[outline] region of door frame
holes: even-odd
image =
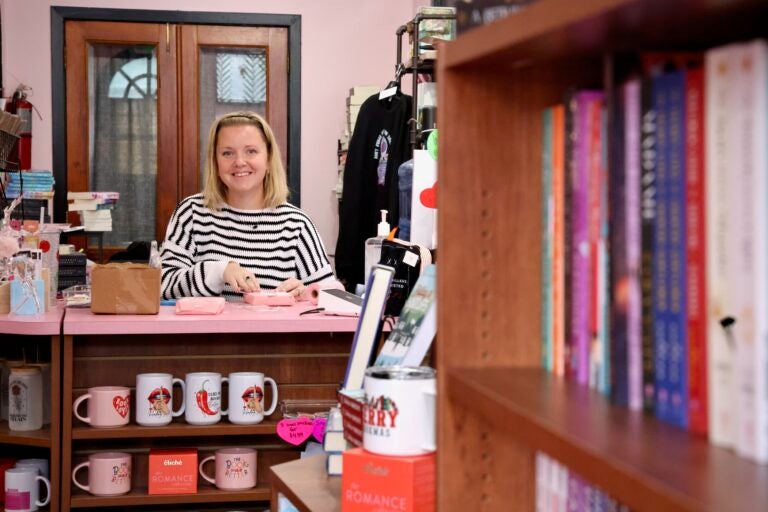
[[[245,26],[284,27],[288,29],[289,72],[288,83],[288,152],[287,159],[291,164],[288,170],[288,180],[291,191],[291,204],[301,207],[301,161],[300,157],[301,129],[301,15],[280,14],[197,12],[68,7],[51,6],[51,61],[52,93],[52,156],[53,174],[58,192],[54,197],[54,218],[56,222],[66,222],[67,208],[67,160],[65,38],[64,29],[66,21],[102,21]]]

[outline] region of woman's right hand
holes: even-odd
[[[223,275],[223,280],[231,286],[235,292],[242,293],[252,292],[261,290],[258,281],[253,273],[243,268],[236,262],[230,261],[225,268]]]

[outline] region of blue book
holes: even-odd
[[[667,339],[669,346],[666,387],[669,391],[669,403],[661,412],[660,418],[682,428],[688,428],[687,315],[687,282],[686,263],[687,259],[686,206],[686,179],[685,106],[686,72],[681,70],[665,75],[664,84],[668,91],[667,142],[666,153],[668,177],[668,191],[667,195],[669,232],[668,240],[669,268],[668,288],[669,292],[667,323]]]
[[[687,369],[686,365],[687,341],[686,289],[685,184],[685,71],[678,71],[660,75],[654,78],[653,85],[654,100],[658,115],[657,138],[658,157],[657,174],[658,202],[654,265],[654,339],[656,399],[655,414],[661,420],[686,429],[688,424],[687,405]]]
[[[553,331],[554,327],[552,275],[553,265],[553,243],[554,229],[552,188],[553,182],[553,108],[546,108],[543,113],[542,156],[542,225],[541,229],[542,239],[542,367],[550,372],[554,370],[553,347]]]

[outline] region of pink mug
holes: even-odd
[[[130,388],[119,386],[100,386],[88,388],[87,393],[77,398],[73,404],[73,412],[78,419],[95,427],[109,427],[122,426],[128,424],[130,419]],[[78,407],[83,401],[87,401],[87,416],[83,417],[78,412]]]
[[[212,455],[202,460],[199,465],[199,472],[203,479],[213,484],[218,488],[224,490],[241,490],[256,487],[256,450],[249,448],[241,448],[233,447],[219,449]],[[205,463],[215,459],[215,478],[211,478],[204,472],[203,467]]]
[[[101,452],[91,454],[86,462],[81,463],[72,470],[72,480],[76,486],[94,495],[101,496],[112,496],[128,493],[131,488],[131,455],[123,452]],[[84,485],[77,481],[76,474],[83,467],[88,467],[88,484]]]

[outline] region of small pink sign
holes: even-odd
[[[318,442],[322,443],[323,441],[326,428],[327,420],[326,418],[316,418],[314,421],[314,425],[312,434]]]
[[[291,419],[283,419],[278,422],[277,427],[277,434],[284,440],[294,445],[298,445],[306,441],[309,437],[313,435],[314,425],[314,420],[306,417]]]

